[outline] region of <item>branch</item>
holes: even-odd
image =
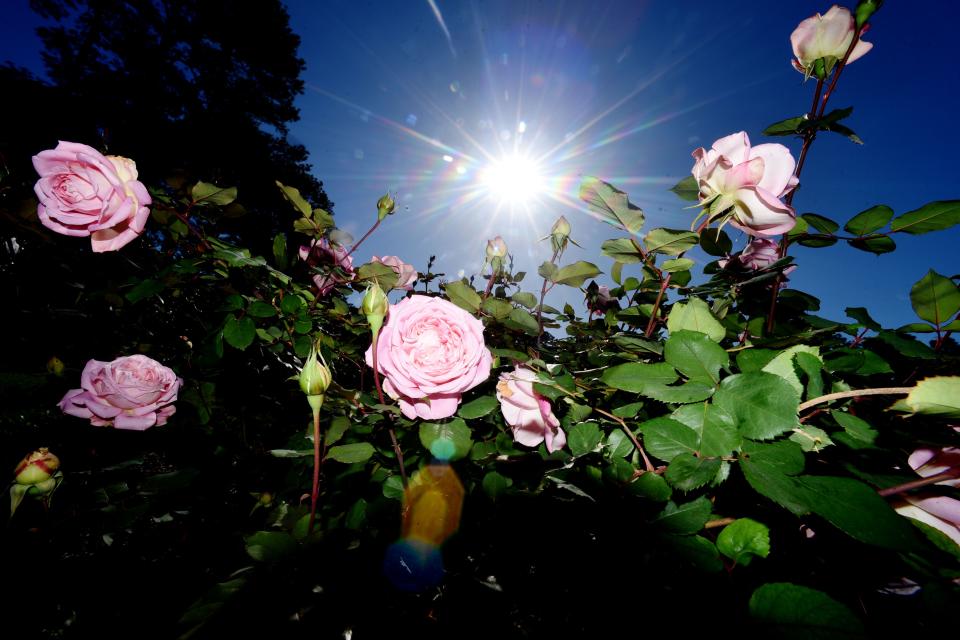
[[[595,411],[619,423],[622,429],[630,439],[639,452],[644,461],[645,467],[647,472],[655,472],[655,468],[647,456],[639,441],[626,424],[625,421],[618,417],[599,408],[594,408]]]
[[[951,480],[960,477],[960,465],[956,465],[939,474],[904,483],[878,491],[878,495],[885,497],[898,494],[947,480]]]
[[[880,395],[905,395],[913,391],[914,387],[888,387],[886,388],[880,388],[853,390],[828,394],[807,401],[799,405],[798,412],[802,411],[816,405],[840,399],[863,396]]]

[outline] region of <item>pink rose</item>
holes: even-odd
[[[152,200],[145,186],[139,181],[135,163],[131,160],[117,156],[104,156],[94,149],[82,144],[60,141],[56,149],[43,151],[33,157],[33,164],[40,177],[33,189],[39,199],[38,214],[43,225],[58,233],[71,236],[90,237],[94,253],[118,250],[139,236],[144,230]]]
[[[390,267],[397,274],[398,280],[394,287],[395,289],[412,290],[413,284],[418,277],[418,274],[412,266],[401,261],[400,257],[394,256],[385,256],[381,258],[373,255],[372,262],[384,264]]]
[[[515,441],[526,446],[535,447],[545,440],[547,450],[552,453],[564,447],[566,443],[565,433],[560,427],[559,421],[553,414],[549,401],[534,390],[533,384],[537,379],[535,371],[523,366],[517,366],[514,371],[501,374],[497,387],[497,395],[505,420],[512,428]]]
[[[602,285],[597,287],[596,294],[592,296],[589,287],[587,291],[586,301],[591,317],[595,314],[602,315],[612,306],[616,303],[616,300],[610,293],[609,287]]]
[[[385,376],[384,389],[391,397],[397,400],[404,415],[409,418],[437,419],[449,417],[456,412],[462,393],[476,386],[488,378],[493,358],[484,343],[482,322],[446,299],[413,295],[390,307],[388,318],[380,333],[377,345],[378,370]],[[366,363],[373,368],[372,345],[366,352]]]
[[[812,66],[817,59],[831,57],[842,60],[854,37],[856,27],[854,18],[848,9],[834,5],[822,17],[819,13],[802,21],[793,32],[790,38],[795,58],[792,62],[793,66],[807,75],[812,72]],[[860,40],[853,49],[847,61],[847,65],[860,58],[872,49],[873,44]]]
[[[906,494],[895,510],[900,514],[922,522],[939,530],[960,546],[960,500],[945,496],[928,493],[911,496]],[[922,477],[930,477],[947,471],[960,465],[960,448],[949,447],[941,449],[917,449],[908,459],[908,464]],[[935,484],[953,487],[960,487],[960,477],[941,481]]]
[[[777,242],[764,238],[754,238],[742,252],[728,259],[719,260],[720,268],[740,266],[747,269],[756,270],[768,267],[779,259],[779,246]]]
[[[699,186],[701,204],[708,206],[711,216],[718,216],[725,211],[732,210],[729,220],[731,225],[752,236],[772,236],[787,232],[795,225],[795,210],[780,200],[798,184],[793,174],[795,162],[787,147],[779,144],[762,144],[752,148],[746,132],[740,132],[717,140],[709,151],[699,147],[692,154],[696,161],[691,171]]]
[[[311,246],[301,246],[299,250],[299,257],[312,267],[327,267],[327,272],[322,274],[314,274],[313,280],[317,287],[321,296],[327,295],[335,286],[349,282],[353,279],[353,260],[344,247],[337,244],[331,244],[326,237],[313,242]]]
[[[67,414],[89,419],[93,426],[113,426],[119,429],[144,430],[153,426],[164,425],[175,410],[173,404],[177,399],[179,389],[183,382],[173,371],[143,354],[118,358],[110,363],[93,360],[88,361],[81,375],[81,389],[69,390],[58,405]]]

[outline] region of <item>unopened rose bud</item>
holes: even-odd
[[[380,198],[377,203],[378,213],[378,220],[382,221],[384,219],[389,215],[394,213],[395,207],[395,202],[389,193]]]
[[[866,24],[873,14],[881,8],[883,4],[883,0],[861,0],[855,9],[856,23],[857,27],[859,28]]]
[[[504,264],[508,249],[506,244],[500,235],[487,242],[486,253],[486,262],[490,264],[494,274],[501,273],[504,269]]]
[[[298,378],[302,392],[307,395],[312,407],[316,402],[318,410],[322,404],[323,397],[332,380],[331,373],[320,355],[316,346],[314,344]],[[318,402],[310,398],[320,398]]]
[[[53,356],[47,361],[46,366],[47,371],[51,374],[59,377],[63,375],[65,368],[65,366],[62,360],[55,356]]]
[[[561,253],[566,247],[568,243],[571,230],[571,226],[564,216],[561,216],[554,224],[551,230],[551,243],[555,253]]]
[[[389,302],[386,295],[380,286],[376,283],[371,283],[368,287],[361,304],[362,313],[364,313],[374,335],[378,335],[389,308]]]
[[[52,476],[59,468],[60,462],[57,456],[49,452],[47,448],[40,448],[25,457],[15,468],[15,483],[22,485],[37,485],[53,480]]]

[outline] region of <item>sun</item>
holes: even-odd
[[[482,173],[481,178],[482,182],[491,195],[503,204],[512,205],[526,205],[531,203],[541,194],[545,191],[545,181],[536,162],[531,159],[514,153],[490,164]]]

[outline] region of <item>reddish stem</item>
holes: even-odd
[[[308,534],[312,534],[314,527],[319,490],[319,484],[321,460],[321,438],[319,424],[319,410],[314,410],[313,414],[314,442],[314,459],[313,480],[311,496],[311,507],[308,528]]]
[[[539,304],[537,310],[538,336],[537,339],[537,348],[539,349],[543,333],[542,310],[543,303],[547,289],[547,278],[544,276],[539,300]],[[559,250],[554,250],[550,263],[553,264],[557,259],[559,254]]]
[[[364,235],[361,239],[354,244],[345,257],[350,257],[359,246],[377,229],[381,222],[379,218],[372,226]]]
[[[666,277],[662,280],[661,286],[653,306],[650,317],[645,332],[645,337],[649,338],[655,329],[657,320],[659,313],[659,309],[662,299],[671,279],[672,273],[668,273]]]
[[[902,493],[918,488],[920,488],[941,482],[945,480],[949,480],[960,477],[960,465],[951,467],[942,473],[897,485],[877,492],[880,496],[885,497]]]
[[[403,487],[406,488],[408,483],[405,468],[403,455],[398,442],[392,425],[393,421],[393,416],[388,411],[387,416],[391,426],[388,426],[388,431],[392,444],[392,446],[398,461]],[[378,349],[378,336],[374,335],[372,350],[373,373],[375,385],[380,403],[384,405],[386,404],[381,385],[378,369],[378,357],[377,353]]]

